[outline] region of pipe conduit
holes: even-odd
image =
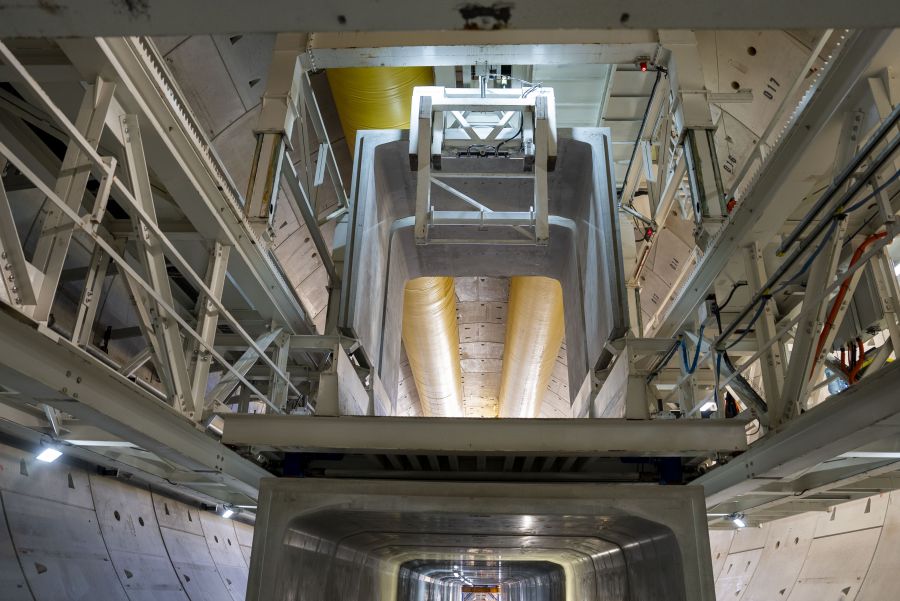
[[[429,67],[354,67],[352,68],[328,69],[326,73],[345,136],[352,156],[355,150],[356,134],[357,130],[378,129],[408,129],[413,91],[415,86],[433,86],[433,70]]]
[[[420,400],[424,416],[459,417],[464,416],[459,349],[459,336],[456,315],[456,301],[454,281],[453,277],[420,277],[407,282],[404,293],[402,336]]]
[[[555,279],[538,276],[516,276],[511,278],[499,404],[501,417],[534,418],[539,416],[541,406],[564,335],[563,299],[560,283]]]

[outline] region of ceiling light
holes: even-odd
[[[217,511],[222,518],[228,519],[233,517],[241,511],[233,506],[227,505],[222,505],[217,507]]]
[[[896,266],[895,264],[894,270],[896,276],[900,277],[900,262],[898,262]]]
[[[51,463],[58,459],[58,458],[62,456],[62,452],[55,448],[51,447],[45,447],[36,457],[37,460],[47,463]]]
[[[705,403],[701,406],[699,410],[701,413],[711,411],[716,411],[718,408],[717,404],[714,400],[710,400]]]
[[[734,525],[736,528],[741,529],[746,527],[747,525],[744,514],[740,513],[734,513],[728,516],[728,518]]]

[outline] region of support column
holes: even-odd
[[[188,371],[184,348],[178,325],[156,303],[151,301],[148,308],[160,355],[160,363],[172,386],[168,391],[173,406],[183,413],[189,412],[194,405],[192,394],[192,383]],[[135,200],[155,225],[156,213],[137,115],[123,115],[120,119],[123,133],[125,152]],[[168,306],[175,306],[162,245],[139,216],[134,215],[133,220],[139,254],[149,282]]]
[[[251,169],[244,211],[250,225],[256,235],[268,241],[272,239],[271,222],[275,210],[285,152],[289,146],[296,119],[300,94],[300,78],[303,72],[299,62],[299,56],[305,46],[305,34],[281,34],[276,39],[276,46],[268,76],[256,130],[257,142]]]
[[[45,274],[39,291],[33,317],[36,321],[46,322],[49,316],[69,247],[74,227],[56,208],[49,208],[41,227],[41,234],[33,258],[33,264]],[[114,92],[114,84],[98,78],[95,84],[87,88],[75,124],[78,131],[82,133],[93,149],[97,149]],[[91,171],[91,162],[74,140],[70,140],[55,187],[56,194],[72,209],[77,211],[81,206]]]
[[[192,386],[194,405],[192,414],[195,420],[199,420],[203,412],[203,406],[211,363],[211,355],[209,349],[215,342],[219,313],[215,304],[209,298],[205,297],[199,301],[197,331],[207,346],[203,347],[198,343],[193,343],[195,359]],[[211,252],[206,277],[207,285],[219,301],[222,297],[231,247],[215,242]]]
[[[0,273],[8,302],[20,310],[25,306],[35,304],[35,294],[27,264],[6,191],[0,178]],[[5,167],[7,161],[0,156],[0,175]]]
[[[780,342],[774,342],[764,353],[760,359],[763,385],[766,399],[768,403],[775,403],[781,396],[784,383],[784,359]],[[757,241],[748,245],[745,264],[748,282],[751,290],[759,290],[768,279],[763,258],[762,249]],[[755,334],[759,348],[763,348],[776,336],[776,321],[775,310],[771,302],[767,302],[766,306],[755,327]]]
[[[75,324],[73,328],[73,342],[80,347],[85,347],[90,343],[97,311],[99,306],[110,260],[109,256],[97,245],[94,249],[79,302]]]
[[[814,353],[816,344],[821,331],[828,303],[826,298],[810,311],[805,305],[806,299],[802,309],[808,313],[798,323],[781,397],[776,397],[770,405],[771,424],[774,428],[785,422],[798,413],[801,405],[807,396],[811,371],[815,357]],[[831,238],[820,242],[825,246],[811,267],[806,286],[806,294],[814,295],[823,290],[831,283],[835,276],[840,256],[840,251],[847,227],[847,222],[844,218],[838,223]]]

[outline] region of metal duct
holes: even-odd
[[[460,417],[464,415],[459,350],[459,338],[456,314],[456,301],[454,279],[450,277],[420,277],[407,282],[404,293],[402,336],[423,410],[424,416]]]
[[[540,416],[540,408],[564,335],[563,297],[560,283],[555,279],[537,276],[517,276],[511,278],[499,403],[500,407],[500,417],[533,418]]]
[[[353,68],[328,69],[326,73],[345,136],[352,155],[355,149],[356,135],[357,130],[376,129],[408,129],[413,91],[414,87],[433,85],[433,70],[429,67],[360,67]]]

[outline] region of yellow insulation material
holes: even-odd
[[[450,277],[420,277],[407,282],[404,293],[402,336],[425,417],[462,417],[464,413],[459,352],[459,338],[456,314],[456,301],[454,279]]]
[[[544,397],[564,335],[563,297],[561,286],[557,280],[538,276],[515,276],[510,279],[510,288],[499,400],[500,417],[534,418],[539,416],[541,403]]]
[[[328,69],[326,73],[351,154],[355,151],[356,131],[368,129],[408,129],[413,87],[433,85],[433,70],[429,67],[355,67],[351,68]]]

